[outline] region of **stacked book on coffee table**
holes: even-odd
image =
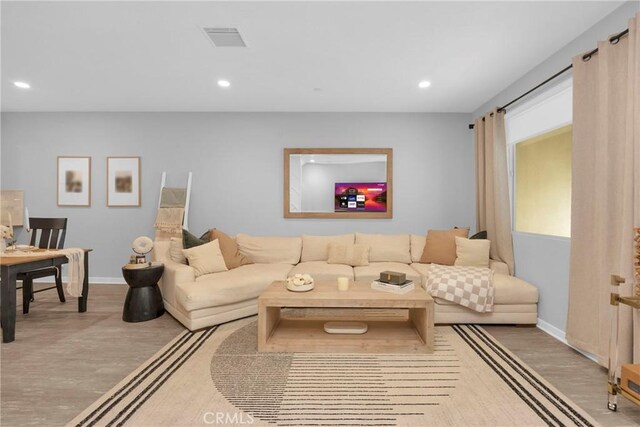
[[[399,294],[404,294],[409,292],[415,288],[413,281],[407,280],[405,274],[391,271],[387,271],[380,273],[380,278],[371,282],[371,288],[377,290]]]

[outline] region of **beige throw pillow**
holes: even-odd
[[[198,277],[207,274],[225,271],[228,270],[225,264],[220,248],[218,240],[214,240],[214,241],[188,249],[184,249],[183,253],[189,262],[189,265],[195,269],[195,276]]]
[[[331,243],[341,244],[346,245],[355,243],[355,234],[347,234],[343,235],[325,236],[302,235],[302,247],[301,262],[314,261],[326,261],[328,258],[328,245]]]
[[[411,261],[415,263],[420,262],[424,249],[426,242],[426,234],[422,235],[418,235],[410,234],[410,241]]]
[[[444,265],[454,265],[457,256],[456,251],[456,245],[455,236],[467,238],[469,230],[461,228],[446,230],[428,230],[426,241],[423,253],[419,263],[432,263]]]
[[[210,230],[210,240],[218,240],[221,252],[226,266],[229,270],[237,268],[243,265],[254,264],[251,260],[240,253],[239,248],[235,240],[223,232],[217,229]]]
[[[490,241],[485,239],[469,239],[456,236],[455,238],[457,259],[455,261],[454,265],[459,266],[483,267],[488,268],[489,266]]]
[[[410,236],[406,234],[390,235],[380,234],[356,233],[356,238],[355,243],[370,246],[370,262],[395,262],[411,264],[410,247]]]
[[[185,257],[183,253],[183,239],[176,237],[171,237],[170,240],[169,251],[170,259],[175,262],[182,264],[186,264],[187,262]]]
[[[370,247],[366,245],[354,244],[347,245],[343,244],[330,243],[328,246],[328,257],[327,264],[344,264],[352,266],[365,266],[369,265],[369,259]]]

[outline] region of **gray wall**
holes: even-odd
[[[539,319],[546,323],[541,326],[563,338],[563,333],[566,329],[569,271],[570,241],[566,239],[520,233],[513,233],[514,251],[517,276],[536,285],[540,291]],[[473,113],[473,117],[481,116],[494,107],[503,105],[530,89],[570,64],[573,57],[593,49],[597,46],[598,41],[605,40],[611,35],[627,28],[628,22],[640,8],[640,2],[634,1],[626,3],[525,75],[479,108]]]
[[[66,216],[70,220],[67,246],[93,247],[91,277],[117,278],[130,253],[130,241],[142,234],[152,236],[158,196],[161,172],[168,171],[168,186],[179,186],[186,182],[187,171],[193,171],[190,229],[197,234],[213,226],[232,234],[242,232],[259,235],[333,234],[358,231],[376,233],[425,233],[428,228],[474,225],[474,169],[472,137],[466,126],[471,116],[467,114],[253,113],[2,113],[1,184],[3,189],[23,189],[30,216]],[[394,151],[394,218],[386,220],[307,220],[283,218],[283,151],[284,147],[392,147]],[[61,208],[56,206],[56,157],[62,155],[92,156],[92,206],[88,208]],[[142,156],[142,208],[106,208],[106,156]]]

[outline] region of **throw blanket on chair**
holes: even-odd
[[[79,248],[70,248],[58,250],[68,258],[68,269],[67,292],[73,297],[79,297],[82,295],[82,291],[85,273],[84,268],[84,250]]]
[[[433,298],[439,298],[456,303],[463,306],[479,312],[492,312],[494,296],[493,279],[493,271],[488,268],[477,267],[447,266],[432,264],[428,270],[426,284],[426,291],[431,294]]]

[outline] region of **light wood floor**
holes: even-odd
[[[60,304],[54,290],[38,294],[28,316],[17,315],[16,342],[1,345],[0,356],[0,425],[5,426],[63,426],[150,357],[184,328],[168,314],[152,321],[131,324],[121,321],[121,311],[127,289],[127,285],[91,285],[88,313],[77,314],[77,302],[71,298],[66,304]],[[517,328],[506,325],[485,328],[528,364],[605,426],[627,426],[640,425],[640,409],[621,399],[617,413],[606,410],[606,371],[600,367],[536,328]]]

